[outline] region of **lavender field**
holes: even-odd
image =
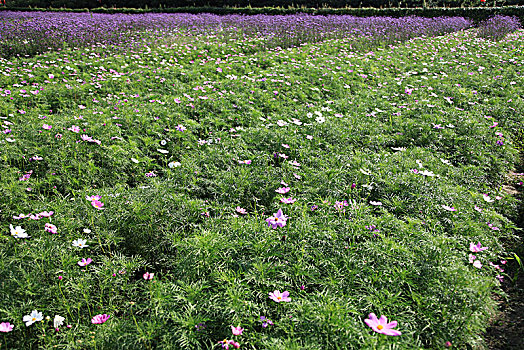
[[[493,295],[504,295],[502,286],[514,283],[518,257],[511,249],[520,241],[517,229],[524,175],[515,170],[524,145],[523,32],[515,18],[498,16],[476,25],[464,18],[360,18],[348,16],[268,16],[165,14],[123,15],[2,11],[0,19],[0,259],[0,349],[64,348],[71,349],[353,349],[484,348],[483,335],[498,305]]]

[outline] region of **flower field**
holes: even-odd
[[[520,203],[513,194],[524,180],[514,169],[524,142],[523,32],[513,18],[497,17],[476,27],[464,18],[359,18],[347,16],[230,16],[174,14],[121,15],[3,12],[0,17],[0,318],[0,348],[129,349],[393,349],[482,347],[482,335],[496,306],[493,295],[502,293],[500,285],[514,277],[504,271],[515,261],[507,247],[517,241],[515,221]]]

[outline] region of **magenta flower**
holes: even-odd
[[[290,302],[291,300],[291,298],[289,298],[289,293],[288,291],[284,291],[282,294],[279,290],[275,290],[274,292],[270,292],[268,297],[276,302]]]
[[[103,209],[104,203],[101,202],[97,200],[93,200],[91,203],[93,207],[99,210]]]
[[[30,171],[25,174],[21,177],[20,176],[19,181],[25,181],[29,180],[29,179],[31,176],[33,172],[31,169]]]
[[[50,130],[52,129],[52,126],[47,124],[43,124],[43,129]]]
[[[105,314],[99,314],[95,316],[91,319],[92,324],[102,324],[106,322],[110,317],[109,315]]]
[[[2,322],[4,323],[0,323],[0,332],[11,332],[13,330],[14,326],[15,325],[12,325],[8,322]]]
[[[287,218],[282,212],[280,208],[277,212],[273,214],[273,216],[267,219],[266,220],[268,224],[268,226],[274,229],[285,226],[287,221]]]
[[[82,260],[77,263],[80,266],[84,267],[91,263],[92,261],[92,259],[90,258],[84,259],[86,258],[82,258]]]
[[[146,280],[149,280],[153,279],[154,275],[154,273],[151,273],[147,272],[143,274],[143,278]]]
[[[280,187],[282,188],[277,188],[279,189],[275,190],[277,193],[284,194],[290,191],[290,188],[288,187]]]
[[[391,329],[397,326],[397,321],[393,321],[389,323],[387,322],[387,318],[382,315],[379,320],[374,313],[370,313],[368,317],[364,322],[376,332],[386,335],[393,336],[397,336],[401,335],[401,332]]]
[[[94,201],[102,199],[101,198],[101,196],[97,195],[93,195],[91,196],[86,196],[86,200],[90,201]]]
[[[470,243],[470,251],[476,253],[480,252],[484,250],[488,249],[488,247],[482,247],[480,242],[479,242],[475,245],[474,243]]]
[[[57,227],[55,225],[48,223],[46,223],[45,226],[45,231],[48,232],[53,233],[51,234],[56,234],[57,232]]]
[[[235,340],[229,340],[225,339],[217,343],[221,344],[223,349],[229,350],[231,344],[234,348],[238,349],[240,346],[240,344],[239,343],[234,341]]]
[[[260,320],[262,323],[262,327],[267,329],[268,325],[273,325],[274,323],[269,319],[264,316],[260,316]]]
[[[242,333],[244,329],[239,326],[240,327],[237,327],[231,326],[231,328],[233,335],[242,335]]]

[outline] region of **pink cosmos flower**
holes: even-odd
[[[99,210],[103,209],[104,203],[101,202],[97,200],[93,200],[91,203],[93,207]]]
[[[95,316],[94,316],[91,321],[94,324],[102,324],[106,322],[110,317],[109,315],[105,314],[99,314]]]
[[[241,164],[247,164],[247,165],[251,164],[252,161],[250,160],[239,160],[238,163]]]
[[[86,200],[90,201],[94,201],[102,199],[101,198],[101,196],[97,195],[93,195],[91,196],[86,196]]]
[[[85,134],[83,134],[82,133],[81,138],[83,141],[88,141],[92,140],[92,137],[89,136]]]
[[[31,176],[33,172],[31,169],[30,171],[25,174],[21,177],[20,176],[19,181],[25,181],[29,180],[29,179]]]
[[[391,328],[397,327],[397,321],[393,321],[388,324],[387,319],[383,314],[379,320],[374,313],[370,313],[368,317],[364,322],[376,332],[386,335],[393,336],[398,336],[402,333],[398,331]]]
[[[273,214],[273,216],[267,219],[266,220],[269,226],[270,227],[274,229],[285,226],[287,221],[287,218],[282,212],[280,208],[277,212]]]
[[[290,188],[288,187],[280,187],[282,188],[278,188],[278,189],[274,191],[281,194],[284,194],[290,191]]]
[[[240,327],[237,327],[231,326],[231,328],[233,335],[242,335],[242,333],[244,329],[239,326]]]
[[[487,224],[488,226],[489,227],[493,230],[500,230],[499,228],[488,222]]]
[[[15,325],[12,325],[8,322],[4,322],[0,324],[0,332],[11,332],[13,330],[14,326]]]
[[[231,344],[234,348],[238,349],[240,346],[240,344],[239,343],[234,341],[235,340],[229,340],[225,339],[217,343],[221,344],[223,349],[229,350]]]
[[[44,211],[42,212],[36,215],[38,215],[42,217],[49,217],[53,215],[55,213],[52,211],[48,211],[50,212]]]
[[[52,126],[47,124],[43,124],[43,129],[50,130],[52,129]]]
[[[473,262],[473,266],[479,269],[482,268],[482,265],[480,261],[478,260],[476,260]]]
[[[56,234],[57,232],[57,227],[55,225],[48,223],[46,223],[45,226],[45,231],[48,232],[53,233],[51,234]]]
[[[240,214],[244,214],[243,215],[247,214],[247,210],[238,206],[237,206],[235,210]]]
[[[86,258],[82,258],[82,260],[77,263],[79,266],[84,267],[91,263],[92,261],[92,259],[90,258],[84,259]]]
[[[74,125],[73,125],[69,128],[67,129],[73,132],[78,133],[80,132],[80,128],[78,126]]]
[[[282,294],[279,290],[275,290],[274,292],[270,292],[269,294],[269,298],[276,302],[290,302],[291,300],[291,298],[289,298],[289,293],[288,291],[284,291]]]
[[[147,272],[143,274],[143,278],[146,280],[149,280],[153,279],[154,275],[154,273],[151,273]]]
[[[291,198],[292,197],[288,198],[282,198],[279,200],[283,203],[288,204],[292,204],[298,199]]]
[[[470,243],[470,251],[476,253],[480,252],[484,250],[488,249],[488,247],[482,247],[480,242],[479,242],[475,245],[474,243]]]

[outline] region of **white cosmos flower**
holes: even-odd
[[[486,202],[489,202],[490,203],[495,201],[488,196],[490,195],[485,194],[484,193],[483,198]]]
[[[157,151],[163,154],[166,154],[170,152],[167,150],[161,149],[157,149]]]
[[[72,242],[72,244],[74,247],[85,248],[83,247],[88,247],[88,245],[86,245],[87,241],[83,239],[77,239]]]
[[[65,318],[59,315],[55,315],[53,323],[54,328],[59,328],[57,327],[62,326],[65,319]]]
[[[429,176],[431,177],[436,175],[433,172],[425,170],[422,171],[418,173],[425,176]]]
[[[10,227],[11,235],[15,237],[16,238],[29,238],[29,237],[25,230],[21,228],[21,226],[12,227],[14,226],[11,223]]]
[[[33,310],[30,315],[25,315],[23,318],[23,322],[27,323],[26,324],[26,326],[29,326],[36,322],[43,320],[43,316],[42,313],[37,311],[38,310]]]
[[[83,231],[85,233],[91,233],[91,230],[87,228],[84,228]]]
[[[453,207],[452,207],[446,205],[442,205],[442,208],[448,211],[456,211],[458,210]]]
[[[378,201],[370,201],[370,204],[374,206],[381,206],[382,204],[382,202]]]
[[[169,168],[172,168],[181,166],[181,163],[179,162],[170,162],[168,165]]]

